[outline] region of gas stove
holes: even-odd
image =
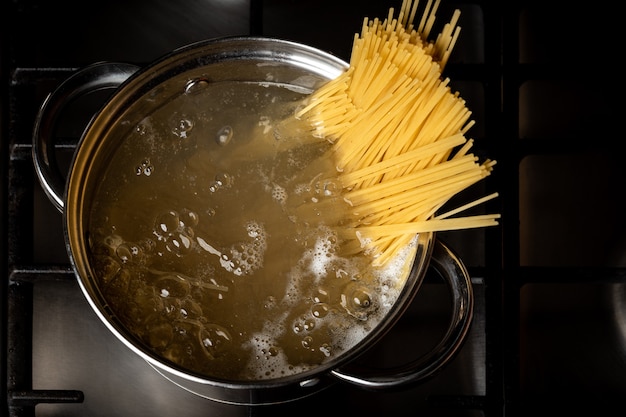
[[[60,214],[40,187],[33,168],[31,138],[36,113],[48,93],[78,69],[99,61],[125,62],[142,66],[179,47],[204,39],[236,35],[257,35],[299,41],[349,61],[352,39],[365,17],[383,17],[401,2],[321,0],[309,3],[295,0],[111,1],[94,7],[67,1],[15,0],[1,4],[0,42],[2,90],[0,142],[2,146],[1,255],[2,387],[7,393],[2,412],[8,416],[191,416],[336,415],[347,413],[369,416],[535,416],[584,410],[610,416],[626,392],[626,206],[621,195],[626,189],[626,170],[621,159],[624,144],[618,122],[625,104],[615,104],[612,58],[617,48],[619,15],[611,10],[574,10],[566,2],[520,2],[442,1],[438,15],[445,22],[455,7],[461,9],[461,36],[446,70],[452,85],[467,101],[476,123],[471,132],[478,155],[498,160],[493,175],[458,198],[498,191],[501,196],[487,207],[502,214],[500,226],[487,229],[446,232],[437,235],[462,258],[472,278],[476,303],[471,331],[461,351],[443,371],[424,383],[397,392],[373,393],[340,382],[308,398],[271,406],[234,406],[203,399],[172,384],[115,338],[95,315],[84,298],[68,261]],[[418,355],[436,343],[447,323],[449,295],[436,276],[431,276],[401,321],[363,360],[381,364]],[[97,97],[68,111],[58,128],[56,145],[60,170],[67,169],[78,138],[103,98]]]

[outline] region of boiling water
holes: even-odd
[[[331,181],[319,181],[334,172],[328,141],[312,136],[307,127],[292,116],[306,96],[306,92],[273,84],[209,83],[200,80],[138,122],[116,152],[96,194],[90,224],[90,247],[99,285],[112,310],[128,331],[156,354],[189,371],[214,378],[241,380],[278,378],[311,369],[342,354],[356,344],[380,321],[397,297],[397,287],[406,268],[404,254],[382,271],[373,270],[368,256],[343,256],[340,242],[334,231],[349,210]]]

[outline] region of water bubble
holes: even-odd
[[[181,119],[177,121],[175,125],[172,129],[172,133],[176,136],[184,139],[188,137],[194,126],[193,121],[189,119],[185,118],[181,118]]]
[[[341,190],[341,187],[337,185],[334,181],[330,180],[325,180],[322,184],[322,186],[320,192],[322,195],[328,197],[334,195],[340,190]]]
[[[317,303],[313,305],[311,310],[314,317],[318,318],[322,318],[326,316],[328,313],[330,309],[329,305],[325,303]]]
[[[325,357],[330,357],[330,356],[332,353],[332,348],[329,344],[323,343],[319,348],[320,352],[322,352],[323,353]]]
[[[311,349],[313,346],[313,338],[310,336],[305,336],[302,340],[301,345],[306,349]]]
[[[273,184],[272,191],[272,198],[276,201],[281,204],[285,204],[288,196],[285,188],[277,184]]]
[[[131,258],[131,255],[130,250],[126,244],[122,244],[117,247],[116,252],[117,255],[120,260],[124,263],[129,262]]]
[[[166,213],[161,214],[156,221],[156,229],[157,233],[172,233],[179,229],[180,223],[180,218],[178,212],[172,210]]]
[[[228,331],[222,326],[215,324],[207,324],[200,330],[199,335],[200,342],[206,354],[211,358],[217,358],[230,349],[232,342],[232,338]]]
[[[275,297],[270,295],[271,296],[268,296],[265,303],[264,304],[264,308],[269,309],[276,307],[276,305],[277,301]]]
[[[249,236],[253,238],[257,238],[260,237],[262,233],[262,229],[257,225],[259,224],[253,223],[251,222],[246,225],[246,229],[248,233],[248,237]]]
[[[172,234],[167,238],[165,248],[170,252],[176,255],[181,256],[191,250],[193,245],[193,242],[190,237],[183,233],[179,233],[175,234]]]
[[[352,297],[351,299],[355,306],[366,309],[372,305],[372,302],[370,294],[368,290],[362,287],[353,291],[351,295]]]
[[[186,298],[180,302],[180,311],[182,315],[186,318],[195,319],[201,319],[203,316],[203,311],[201,305],[197,302],[190,298]]]
[[[148,158],[145,158],[140,164],[135,167],[135,174],[138,176],[142,175],[149,176],[153,173],[154,169],[154,166],[153,166]]]
[[[209,85],[209,81],[205,79],[197,78],[198,79],[193,79],[188,81],[185,87],[185,94],[195,94],[203,90]]]
[[[224,188],[228,188],[232,186],[233,180],[232,176],[230,174],[226,173],[217,173],[215,177],[215,181],[220,184],[220,187]]]
[[[190,283],[186,280],[180,276],[176,274],[167,274],[157,279],[154,284],[162,298],[172,297],[177,298],[182,298],[188,295],[190,291],[191,287]]]
[[[350,282],[344,289],[341,295],[341,304],[351,315],[361,320],[366,320],[373,305],[371,293],[369,289],[355,282]]]
[[[183,246],[186,250],[187,249],[191,248],[192,243],[192,239],[187,235],[182,233],[180,234],[179,235],[179,239],[182,244],[182,248]]]
[[[326,290],[322,288],[318,288],[317,292],[313,297],[313,301],[316,303],[326,303],[330,301],[330,296],[327,290]]]
[[[184,209],[181,213],[179,218],[182,223],[186,226],[189,227],[196,227],[199,222],[199,216],[196,212],[186,209]]]
[[[233,136],[233,130],[231,126],[227,125],[226,125],[219,129],[218,131],[215,138],[217,144],[223,146],[227,145],[231,140]]]
[[[304,328],[306,331],[310,331],[314,329],[315,327],[315,321],[313,320],[306,320],[303,322]]]
[[[121,243],[116,249],[116,254],[120,260],[124,263],[136,262],[142,259],[143,253],[142,249],[137,245],[133,243]]]
[[[136,126],[135,131],[138,135],[142,136],[146,134],[147,130],[147,127],[145,123],[141,123]]]
[[[298,184],[294,186],[294,193],[298,195],[308,193],[309,189],[309,185],[305,183],[306,184]]]
[[[209,192],[214,193],[220,188],[219,182],[213,181],[209,183]]]

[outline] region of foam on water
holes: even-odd
[[[357,321],[346,320],[337,310],[337,306],[332,306],[326,303],[333,296],[320,287],[317,294],[311,296],[313,303],[309,311],[298,316],[294,324],[293,316],[288,312],[284,312],[270,320],[266,320],[262,330],[251,335],[249,346],[251,352],[247,367],[250,373],[245,376],[252,379],[266,379],[293,375],[313,368],[319,364],[301,363],[295,366],[286,353],[282,341],[289,337],[297,339],[302,348],[321,353],[321,364],[350,349],[363,340],[377,323],[385,317],[400,292],[397,283],[402,281],[401,275],[406,269],[407,257],[413,253],[411,248],[407,248],[383,269],[378,270],[375,276],[375,285],[366,290],[368,304],[359,306],[369,311]],[[315,276],[318,283],[328,275],[328,269],[331,264],[342,264],[346,269],[337,269],[337,278],[346,278],[350,274],[358,274],[362,266],[350,259],[337,256],[337,240],[333,232],[327,228],[321,228],[313,248],[305,252],[299,262],[289,275],[289,282],[285,297],[277,303],[294,306],[301,302],[301,296],[316,285],[311,286],[311,273]],[[334,329],[331,340],[316,343],[316,328],[325,330],[330,328]],[[348,303],[357,301],[356,299],[348,300],[351,294],[344,289],[341,295],[343,309],[349,310]],[[350,279],[348,285],[358,289],[363,287],[354,279]]]

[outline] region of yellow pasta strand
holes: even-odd
[[[417,27],[413,23],[418,11],[418,1],[404,0],[396,17],[392,7],[384,20],[364,18],[360,34],[355,34],[348,70],[313,93],[308,104],[296,116],[309,121],[316,134],[332,143],[331,155],[339,173],[334,180],[342,189],[342,197],[350,206],[350,217],[337,226],[338,234],[347,241],[344,248],[345,253],[367,252],[373,255],[376,264],[383,264],[409,243],[416,233],[474,228],[496,225],[499,214],[458,217],[451,217],[498,196],[494,193],[441,214],[436,213],[455,195],[491,174],[495,161],[488,160],[482,163],[470,152],[474,141],[464,137],[474,122],[464,100],[450,88],[448,79],[441,76],[458,39],[460,11],[456,10],[433,42],[429,40],[441,0],[428,0]],[[333,200],[320,207],[332,211]]]

